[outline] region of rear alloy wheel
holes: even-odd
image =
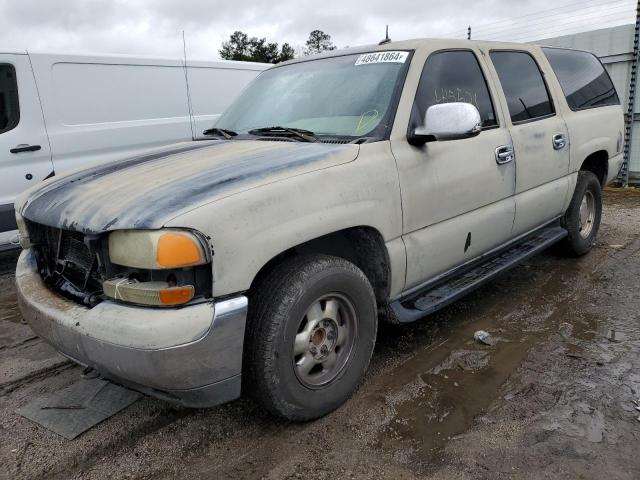
[[[573,197],[562,221],[564,228],[569,232],[564,244],[565,249],[570,255],[581,256],[589,252],[595,243],[600,224],[602,212],[602,194],[600,182],[593,172],[585,171],[579,171],[576,188]]]
[[[586,191],[582,199],[579,210],[579,224],[580,222],[579,230],[580,236],[585,239],[589,238],[594,226],[596,214],[596,210],[594,194],[590,191]]]
[[[274,414],[296,421],[310,420],[327,414],[345,402],[357,388],[368,366],[374,347],[377,328],[376,302],[372,287],[363,272],[353,264],[341,258],[317,254],[292,258],[276,268],[252,289],[246,338],[243,374],[243,389]]]

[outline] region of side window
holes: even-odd
[[[424,115],[429,107],[439,103],[461,102],[470,103],[476,106],[480,113],[483,127],[491,127],[497,125],[494,109],[485,79],[475,55],[470,51],[447,51],[433,54],[428,59],[423,70],[416,98],[416,105],[420,119],[424,119]]]
[[[0,64],[0,134],[10,130],[16,127],[19,121],[19,110],[18,95],[15,68],[11,65],[5,64]]]
[[[559,81],[570,108],[576,110],[601,106],[620,104],[618,96],[609,76],[599,60],[593,54],[586,52],[553,48],[542,48]]]
[[[532,56],[525,52],[503,51],[491,51],[490,56],[498,74],[507,101],[512,123],[522,122],[551,115],[554,111],[544,80],[538,66]]]

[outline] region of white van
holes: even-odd
[[[270,65],[247,62],[208,62],[188,61],[186,67],[181,59],[138,58],[130,56],[81,55],[51,54],[0,50],[0,250],[17,241],[13,202],[17,194],[40,181],[53,175],[85,165],[108,162],[156,146],[197,138],[205,129],[210,127],[245,85]]]

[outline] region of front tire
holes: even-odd
[[[602,191],[600,183],[596,175],[589,171],[579,171],[576,188],[570,204],[562,220],[563,227],[569,232],[564,244],[565,250],[569,255],[580,256],[587,254],[592,248],[595,243],[600,224],[602,212]]]
[[[303,421],[318,418],[334,410],[348,399],[357,388],[368,366],[374,347],[377,328],[376,299],[369,281],[361,270],[346,260],[325,255],[309,255],[290,259],[275,269],[258,283],[250,296],[249,314],[245,344],[244,389],[270,412],[294,421]]]

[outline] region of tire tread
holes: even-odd
[[[590,171],[579,171],[574,193],[568,208],[562,220],[563,227],[568,231],[568,235],[562,243],[561,247],[564,253],[570,256],[578,257],[587,254],[591,249],[596,239],[601,218],[602,208],[602,194],[600,182],[594,173]],[[596,218],[594,228],[592,233],[588,239],[582,238],[578,229],[580,204],[585,192],[588,188],[592,189],[595,197],[596,205]]]
[[[345,269],[357,275],[369,286],[375,309],[375,298],[368,280],[362,271],[352,263],[341,258],[319,254],[310,254],[289,258],[276,267],[259,281],[250,294],[249,311],[245,337],[243,379],[243,391],[251,396],[272,413],[296,421],[303,421],[315,418],[321,415],[311,415],[286,402],[278,392],[277,377],[274,372],[276,362],[272,354],[274,342],[286,319],[280,312],[295,303],[295,292],[302,290],[308,279],[322,271],[330,269]]]

